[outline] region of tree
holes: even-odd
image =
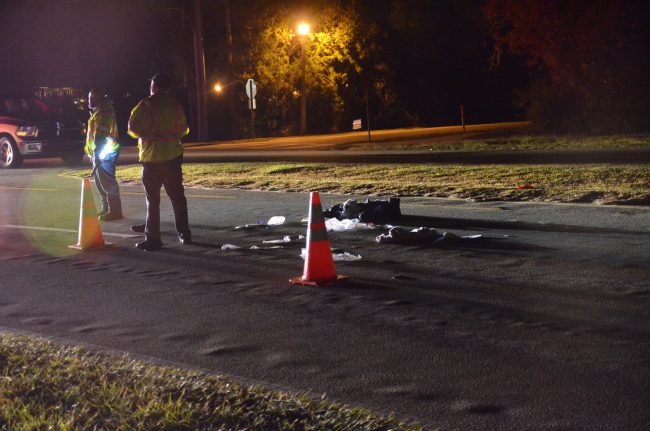
[[[360,71],[354,45],[356,30],[353,11],[335,3],[328,3],[317,9],[319,14],[311,13],[297,14],[285,6],[269,6],[266,13],[258,21],[259,27],[252,26],[249,30],[251,49],[247,70],[242,71],[243,78],[254,77],[258,83],[260,106],[266,128],[273,133],[293,133],[296,127],[295,110],[297,97],[301,89],[301,80],[305,79],[305,86],[309,96],[311,117],[321,120],[311,127],[312,131],[328,131],[337,127],[345,105],[342,93],[349,81],[349,75]],[[301,40],[296,33],[296,25],[301,17],[311,23],[312,31]],[[300,59],[304,48],[304,64]],[[323,117],[331,120],[323,122]]]
[[[647,14],[642,3],[637,1],[587,0],[565,0],[549,2],[544,0],[490,0],[483,9],[490,24],[495,44],[494,57],[496,64],[508,53],[524,56],[529,67],[538,77],[523,99],[527,107],[529,116],[540,128],[561,132],[579,131],[584,132],[612,132],[640,130],[648,127],[650,90],[648,49],[644,36]]]

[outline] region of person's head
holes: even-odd
[[[102,89],[98,88],[94,88],[89,91],[88,97],[88,105],[90,109],[95,109],[99,106],[105,101],[108,100],[108,95],[106,91]]]
[[[166,93],[170,91],[171,87],[171,78],[166,73],[162,72],[156,74],[151,78],[150,89],[150,94],[153,95],[159,93]]]

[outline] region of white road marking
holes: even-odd
[[[48,231],[57,232],[72,233],[77,234],[78,230],[58,228],[48,227],[31,226],[17,225],[0,225],[0,228],[11,229],[33,230]],[[138,237],[138,235],[128,234],[123,234],[106,232],[102,232],[102,235],[106,236],[110,236],[124,238],[133,238]]]
[[[8,187],[2,186],[1,188],[0,186],[0,190],[19,190],[40,191],[55,191],[58,189],[50,188],[44,188],[24,187]]]

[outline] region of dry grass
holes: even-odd
[[[414,164],[381,164],[363,165],[308,163],[225,163],[221,164],[184,164],[184,183],[190,187],[283,191],[317,191],[356,195],[427,196],[468,198],[479,201],[496,200],[524,201],[589,202],[607,204],[650,204],[650,166],[640,165],[449,165]],[[118,177],[120,181],[139,182],[140,170],[138,166],[118,167]],[[525,185],[531,188],[517,188]]]
[[[55,344],[39,338],[0,333],[0,429],[9,430],[294,430],[421,430],[421,428],[389,419],[379,418],[361,409],[349,408],[321,400],[315,401],[303,396],[246,386],[216,376],[168,367],[156,366],[125,357],[120,358],[89,352],[83,349]]]

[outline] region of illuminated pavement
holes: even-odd
[[[482,234],[482,241],[425,247],[414,245],[379,245],[373,240],[382,230],[330,234],[331,246],[363,256],[359,262],[337,262],[337,272],[351,276],[349,286],[318,289],[290,286],[286,280],[302,273],[301,244],[288,244],[282,249],[250,250],[250,246],[264,247],[262,241],[306,232],[301,220],[307,213],[307,194],[247,192],[228,190],[187,190],[195,244],[183,247],[174,240],[170,203],[163,198],[162,219],[166,247],[158,253],[136,251],[128,226],[142,219],[145,201],[140,186],[122,187],[127,219],[103,225],[107,240],[115,244],[108,249],[77,254],[66,246],[75,243],[79,211],[79,181],[55,176],[57,170],[36,165],[15,171],[0,171],[0,262],[3,274],[0,325],[108,349],[115,349],[232,376],[269,387],[303,391],[405,418],[417,418],[430,426],[451,429],[642,429],[649,422],[650,342],[650,208],[493,202],[481,204],[457,200],[418,198],[402,200],[403,225],[429,226],[459,234]],[[266,220],[273,215],[285,215],[287,224],[269,229],[234,230],[234,226]],[[325,208],[351,196],[322,195]],[[227,243],[244,247],[233,251],[220,250]]]

